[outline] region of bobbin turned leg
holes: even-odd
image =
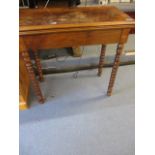
[[[28,72],[29,77],[32,83],[33,89],[34,89],[34,93],[35,93],[37,97],[39,102],[44,103],[44,99],[42,93],[40,89],[39,84],[35,77],[34,71],[33,70],[32,65],[28,52],[23,52],[25,51],[21,52],[21,54],[23,58],[26,68]]]
[[[106,47],[105,45],[102,45],[101,50],[99,63],[98,70],[98,76],[101,76],[103,68],[105,55]]]
[[[36,65],[39,78],[40,81],[43,81],[44,79],[42,71],[42,68],[39,56],[38,55],[37,51],[34,51],[36,52],[32,52],[34,53],[35,63]]]
[[[124,46],[124,44],[118,44],[115,58],[112,70],[110,79],[107,93],[108,96],[111,96],[113,87],[114,85],[115,80],[116,76],[120,61],[120,57]]]

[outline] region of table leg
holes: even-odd
[[[32,65],[28,52],[21,52],[25,65],[28,72],[29,77],[32,83],[33,88],[35,93],[38,98],[39,102],[44,103],[44,99],[41,91],[40,88],[39,84],[35,77],[34,71],[32,67]]]
[[[98,70],[98,76],[101,76],[103,68],[105,55],[106,47],[105,45],[102,45],[101,50],[99,63]]]
[[[33,52],[34,54],[35,62],[37,69],[38,74],[39,76],[39,80],[42,81],[43,81],[44,77],[43,78],[42,68],[39,56],[38,57],[38,52]]]
[[[120,57],[124,46],[124,44],[118,44],[115,58],[112,70],[109,84],[108,88],[107,95],[110,96],[112,95],[112,91],[116,77],[117,72],[119,65],[120,61]]]

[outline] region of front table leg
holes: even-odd
[[[44,99],[41,91],[40,88],[39,84],[35,77],[34,71],[33,70],[31,61],[28,53],[26,52],[21,52],[25,65],[28,72],[29,77],[32,83],[33,88],[35,93],[38,98],[39,102],[44,103]]]
[[[35,65],[36,63],[37,71],[39,76],[39,80],[42,81],[43,81],[44,78],[43,77],[42,68],[39,56],[38,55],[37,51],[34,51]]]
[[[102,45],[101,50],[99,63],[98,70],[98,76],[101,76],[103,68],[105,55],[106,47],[105,45]]]
[[[120,61],[120,57],[124,46],[124,44],[118,44],[115,58],[112,70],[109,84],[108,88],[107,95],[110,96],[112,95],[112,91],[116,77],[117,72],[119,65]]]

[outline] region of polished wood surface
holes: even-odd
[[[123,44],[126,43],[130,30],[130,29],[134,27],[134,20],[124,13],[116,8],[111,6],[104,6],[102,7],[90,7],[68,8],[60,8],[40,9],[30,10],[32,9],[24,10],[25,9],[20,10],[20,40],[22,40],[20,51],[23,57],[27,61],[24,61],[35,93],[39,101],[43,102],[44,98],[40,89],[38,81],[36,80],[34,72],[32,68],[32,64],[29,58],[28,54],[28,50],[31,49],[36,52],[39,49],[57,48],[66,47],[76,47],[82,45],[100,44],[105,45],[107,44],[118,43],[118,46],[109,84],[107,95],[111,96],[119,64],[119,60],[121,53],[123,49]],[[102,67],[104,62],[105,46],[102,46],[101,54],[99,61],[98,75],[101,75],[102,71]],[[36,66],[37,65],[40,78],[44,78],[43,77],[41,69],[41,64],[37,56]]]
[[[38,30],[60,28],[66,28],[87,27],[108,26],[115,26],[115,27],[119,25],[122,26],[129,25],[133,26],[133,22],[134,22],[132,18],[118,9],[112,6],[105,6],[103,7],[88,7],[68,8],[60,8],[32,9],[21,9],[19,13],[20,17],[19,23],[20,25],[20,32],[24,31],[33,30]]]

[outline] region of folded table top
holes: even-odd
[[[126,14],[118,9],[112,6],[102,6],[100,7],[86,7],[66,8],[55,8],[35,9],[20,9],[19,14],[19,28],[20,32],[29,31],[43,30],[56,29],[65,29],[74,28],[95,27],[104,27],[111,26],[116,27],[126,25],[130,27],[134,27],[134,20]]]

